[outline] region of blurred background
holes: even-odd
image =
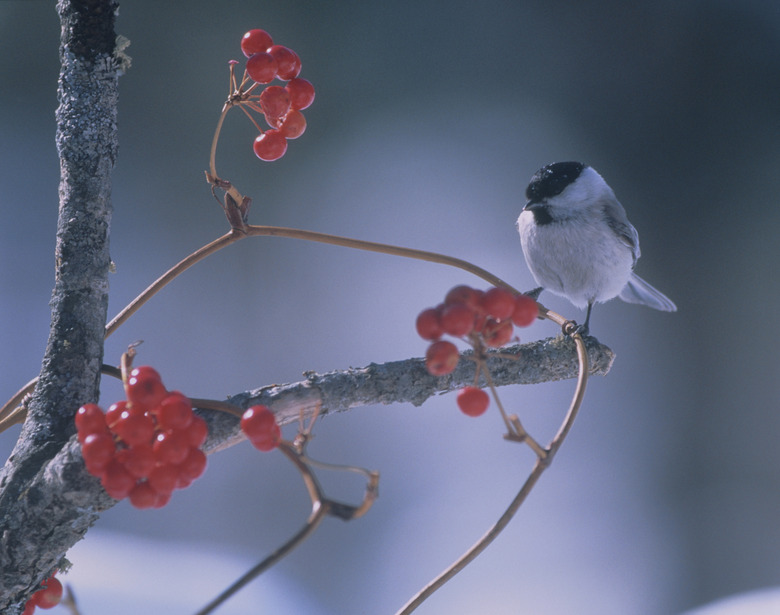
[[[242,58],[238,42],[245,31],[258,26],[298,53],[318,96],[306,115],[309,128],[277,163],[262,163],[252,154],[253,126],[236,110],[228,116],[217,157],[219,174],[254,199],[250,222],[310,229],[441,252],[472,261],[522,289],[533,287],[514,227],[529,178],[542,164],[579,159],[595,167],[613,188],[641,236],[640,274],[676,301],[680,312],[671,315],[616,301],[596,307],[590,328],[618,356],[609,376],[591,380],[581,415],[555,462],[504,534],[480,558],[420,608],[420,613],[673,614],[731,594],[780,586],[780,466],[776,313],[780,222],[780,6],[770,0],[618,2],[431,2],[192,1],[188,3],[122,2],[116,30],[131,41],[132,68],[120,79],[120,153],[114,176],[110,317],[164,270],[228,228],[204,178],[212,132],[227,93],[227,61]],[[426,346],[414,332],[414,318],[458,283],[485,286],[478,278],[440,266],[283,239],[241,241],[180,277],[107,341],[105,361],[116,363],[127,344],[141,339],[140,360],[158,367],[168,387],[196,397],[218,398],[266,384],[298,381],[305,370],[326,371],[423,355]],[[220,611],[356,615],[392,612],[476,540],[508,504],[534,462],[529,452],[506,442],[495,410],[477,421],[459,414],[452,395],[419,406],[364,407],[320,422],[310,452],[316,458],[382,470],[381,497],[368,516],[348,524],[329,518],[309,541]],[[261,454],[245,443],[210,458],[209,472],[160,511],[137,511],[124,501],[105,514],[72,553],[71,582],[84,613],[193,612],[300,527],[310,507],[299,477],[280,454]],[[0,397],[7,398],[38,372],[47,337],[57,205],[58,163],[54,144],[59,25],[53,1],[0,1],[0,174],[3,223],[0,227]],[[569,403],[573,382],[503,389],[502,399],[541,441],[551,438]],[[357,478],[322,477],[334,496],[358,501],[364,487]],[[543,294],[545,305],[573,319],[584,317],[564,300]],[[556,335],[556,327],[540,322],[522,333],[525,340]],[[107,382],[100,402],[108,405],[122,394],[117,384]],[[0,435],[3,461],[19,433],[17,428]]]

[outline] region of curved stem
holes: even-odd
[[[516,290],[506,282],[484,269],[464,260],[433,252],[327,234],[319,232],[293,228],[267,226],[247,225],[240,229],[235,228],[187,257],[166,272],[122,310],[106,327],[106,338],[110,335],[156,293],[176,277],[195,264],[217,251],[245,237],[252,236],[271,236],[298,239],[387,254],[442,264],[458,268],[473,274],[494,285]],[[540,313],[544,314],[547,310],[540,305]]]
[[[545,317],[561,325],[565,334],[570,334],[575,343],[578,357],[579,372],[575,392],[565,419],[550,444],[546,460],[548,465],[559,448],[570,430],[584,398],[585,392],[590,371],[587,349],[580,333],[575,331],[576,325],[554,312],[548,310]]]
[[[494,285],[516,290],[510,285],[491,273],[467,261],[433,252],[362,240],[355,239],[318,232],[292,228],[265,226],[249,225],[244,228],[248,236],[271,236],[293,238],[362,250],[398,256],[453,266],[471,273]]]
[[[467,271],[494,285],[515,290],[512,286],[486,270],[467,261],[437,253],[381,243],[373,242],[300,229],[280,227],[248,225],[240,229],[233,228],[228,233],[213,241],[187,257],[166,272],[122,310],[106,327],[106,338],[110,335],[156,293],[181,273],[213,253],[247,236],[272,236],[298,239],[381,253],[448,265]],[[546,309],[540,307],[540,313],[546,313]]]
[[[216,126],[210,150],[209,163],[209,170],[212,177],[217,178],[216,166],[215,162],[216,156],[216,151],[222,126],[227,113],[231,106],[227,101],[223,106],[221,113]]]
[[[155,294],[180,274],[215,252],[243,238],[245,234],[238,229],[232,229],[229,232],[194,252],[167,271],[150,285],[107,324],[105,338],[109,337],[116,329],[128,319]]]
[[[301,474],[312,502],[312,510],[304,526],[282,545],[243,575],[201,610],[197,611],[196,615],[206,615],[210,613],[250,582],[266,570],[274,565],[310,536],[316,529],[329,512],[329,506],[315,477],[306,464],[302,462],[296,449],[288,443],[281,442],[279,448],[296,466]]]
[[[4,431],[16,424],[22,423],[26,419],[25,397],[32,393],[38,380],[38,376],[27,383],[10,398],[0,409],[0,432]],[[17,412],[18,408],[23,408],[23,411]]]
[[[544,457],[538,457],[534,467],[518,493],[496,523],[466,552],[450,566],[415,595],[396,615],[409,615],[429,597],[484,551],[509,523],[525,500],[563,442],[575,419],[583,399],[589,371],[589,363],[584,341],[579,333],[571,333],[572,323],[555,313],[547,311],[546,317],[562,326],[565,333],[569,333],[576,344],[579,364],[579,371],[576,389],[567,414]]]

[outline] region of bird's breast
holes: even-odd
[[[633,256],[630,248],[620,241],[607,225],[590,223],[585,218],[554,220],[546,224],[537,224],[532,211],[526,210],[521,213],[517,223],[524,254],[530,270],[539,285],[551,291],[566,297],[576,305],[582,307],[593,301],[605,301],[618,295],[629,279],[633,265]]]

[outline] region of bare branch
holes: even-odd
[[[302,410],[307,419],[319,409],[321,415],[346,411],[359,406],[380,404],[409,403],[418,406],[433,396],[449,392],[474,383],[476,362],[469,360],[472,351],[465,351],[454,373],[443,377],[433,377],[426,371],[424,359],[411,359],[322,374],[306,373],[306,380],[291,384],[269,386],[232,396],[228,401],[242,408],[257,404],[267,405],[274,411],[280,424],[297,421]],[[575,345],[570,339],[560,336],[522,345],[516,345],[501,349],[500,354],[517,358],[491,357],[487,363],[495,386],[515,384],[533,384],[576,378],[578,367]],[[209,413],[203,417],[209,422],[211,435],[204,448],[209,452],[226,448],[243,439],[236,418],[224,413]],[[593,337],[585,338],[592,374],[605,375],[611,367],[614,357],[613,352]]]
[[[320,374],[308,373],[306,379],[296,383],[268,386],[234,395],[227,401],[242,408],[261,403],[270,407],[277,415],[281,424],[297,421],[302,410],[308,418],[320,407],[320,414],[342,412],[359,407],[378,404],[411,403],[418,406],[431,397],[451,391],[474,382],[475,362],[468,359],[472,351],[465,351],[455,372],[445,377],[432,377],[425,368],[424,360],[418,358]],[[3,569],[12,579],[24,574],[31,574],[36,562],[42,559],[55,562],[80,540],[102,512],[117,503],[103,491],[98,479],[85,471],[78,440],[73,436],[52,460],[25,482],[26,495],[12,508],[18,520],[7,530],[16,532],[13,537],[15,569]],[[518,358],[491,357],[488,361],[494,385],[533,384],[577,377],[577,356],[574,344],[569,338],[559,337],[501,349],[501,354]],[[209,423],[210,435],[204,448],[211,454],[244,440],[236,417],[226,412],[198,411]],[[586,338],[591,374],[603,375],[609,371],[614,357],[612,351],[594,338]],[[8,540],[3,536],[3,549]]]

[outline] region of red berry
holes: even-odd
[[[469,334],[474,329],[475,315],[473,310],[465,305],[456,303],[451,305],[446,305],[441,312],[440,319],[441,326],[444,332],[455,337],[461,337]]]
[[[494,287],[486,291],[482,296],[479,303],[486,313],[496,319],[501,320],[511,317],[515,308],[515,295],[507,289],[500,287]]]
[[[158,494],[170,494],[176,487],[178,476],[178,471],[175,465],[166,464],[157,466],[150,474],[147,481],[151,488]]]
[[[279,128],[280,133],[287,139],[296,139],[304,133],[307,124],[304,116],[299,110],[291,109],[287,114]]]
[[[82,456],[88,471],[92,474],[97,476],[101,474],[108,464],[114,457],[116,451],[116,447],[113,439],[107,432],[98,434],[89,434],[84,440],[82,444]]]
[[[254,140],[254,152],[261,160],[268,161],[273,161],[279,159],[284,155],[287,149],[287,140],[278,130],[274,129],[263,132]]]
[[[480,307],[480,299],[483,293],[479,290],[470,287],[465,285],[461,285],[454,287],[445,295],[444,305],[461,304],[466,305],[476,312]]]
[[[113,403],[108,409],[106,413],[106,423],[110,429],[119,419],[122,413],[123,412],[128,409],[127,402],[123,400]]]
[[[285,86],[289,93],[292,109],[302,110],[308,107],[313,103],[315,96],[315,91],[313,86],[308,80],[299,78],[294,78]]]
[[[284,117],[290,109],[290,98],[289,94],[285,88],[281,86],[269,86],[260,94],[259,101],[262,109],[269,123]]]
[[[278,439],[268,438],[266,439],[258,439],[250,441],[253,446],[262,452],[268,452],[274,449],[278,446]]]
[[[205,471],[207,464],[207,457],[199,448],[190,448],[186,458],[177,466],[179,478],[184,478],[191,481],[201,476]]]
[[[432,343],[429,347],[426,353],[426,367],[429,373],[435,376],[445,375],[451,373],[456,367],[459,360],[459,354],[456,346],[448,341],[440,340]]]
[[[60,581],[53,576],[42,582],[43,588],[39,590],[30,598],[35,605],[43,609],[50,609],[60,603],[63,593],[63,587]]]
[[[266,84],[273,80],[277,72],[277,64],[275,59],[269,54],[265,52],[260,52],[252,55],[247,59],[246,66],[246,72],[256,83]]]
[[[182,462],[186,457],[190,448],[189,437],[185,431],[168,430],[157,434],[153,447],[152,446],[155,459],[158,464],[177,464]]]
[[[126,388],[127,398],[129,403],[139,409],[148,410],[158,405],[167,394],[166,390],[159,374],[155,369],[149,366],[141,366],[131,370],[128,378]]]
[[[241,421],[241,429],[253,445],[261,451],[269,451],[276,447],[281,437],[281,432],[274,415],[269,408],[263,405],[257,405],[251,407],[244,412]]]
[[[241,41],[241,50],[247,58],[256,53],[267,51],[273,44],[271,36],[265,31],[261,29],[253,29],[244,34]]]
[[[518,326],[525,327],[531,325],[538,316],[538,304],[530,297],[524,294],[520,294],[515,297],[515,307],[511,317],[512,321]]]
[[[157,509],[161,508],[168,504],[171,498],[171,493],[159,494],[158,492],[157,498],[153,507]]]
[[[190,447],[198,448],[203,445],[207,438],[209,433],[207,424],[205,420],[198,416],[194,415],[192,421],[184,432],[186,435]]]
[[[479,312],[475,315],[474,328],[474,332],[481,333],[485,325],[488,318],[483,312]]]
[[[126,410],[121,413],[119,418],[112,427],[112,431],[123,441],[130,446],[142,444],[148,444],[153,438],[155,431],[155,426],[153,418],[147,414],[139,414]]]
[[[513,332],[513,323],[509,320],[499,321],[489,318],[486,322],[481,332],[484,341],[487,346],[496,348],[502,346],[511,340]]]
[[[449,290],[445,296],[444,304],[449,305],[455,303],[460,303],[468,305],[476,305],[476,290],[466,285],[458,285]]]
[[[148,477],[149,473],[154,469],[156,462],[152,447],[148,444],[142,444],[119,450],[116,453],[116,458],[125,468],[131,475],[138,479],[142,479]]]
[[[468,416],[476,417],[481,415],[487,410],[489,403],[489,396],[484,390],[472,386],[468,386],[460,390],[457,396],[457,403],[461,411]]]
[[[152,410],[152,414],[156,417],[159,430],[165,430],[170,429],[179,430],[184,429],[189,426],[193,419],[193,414],[191,402],[188,398],[178,391],[175,391],[168,394],[162,401],[158,407]]]
[[[120,500],[128,496],[130,492],[136,483],[136,478],[131,475],[116,459],[112,459],[107,466],[101,478],[101,483],[106,492],[115,499]]]
[[[435,340],[440,338],[444,332],[440,320],[440,313],[438,309],[434,308],[428,308],[419,314],[416,321],[416,329],[421,338],[428,340]]]
[[[85,404],[78,409],[75,418],[75,424],[77,429],[79,442],[83,442],[87,435],[99,433],[107,433],[106,417],[100,407],[95,404]]]
[[[273,56],[277,63],[278,69],[278,78],[286,81],[297,77],[301,69],[301,61],[297,54],[289,48],[279,45],[274,45],[267,49],[268,53]]]
[[[184,489],[188,487],[192,484],[193,480],[188,478],[180,472],[177,476],[177,480],[176,484],[175,489]]]
[[[25,607],[21,615],[33,615],[37,606],[33,600],[34,595],[26,602]]]
[[[158,495],[148,482],[138,482],[132,489],[129,494],[129,500],[134,507],[141,509],[153,508],[157,501]]]

